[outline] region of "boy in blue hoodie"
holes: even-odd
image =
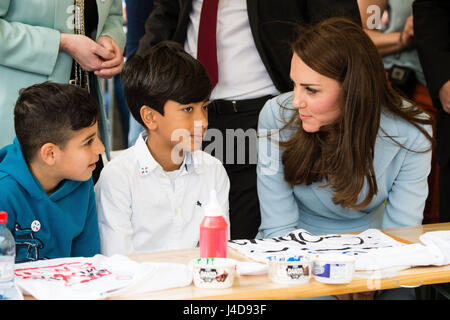
[[[105,149],[97,135],[97,120],[99,116],[99,109],[96,102],[86,90],[71,85],[46,82],[23,89],[16,103],[14,111],[14,121],[16,136],[13,143],[0,150],[0,210],[8,213],[7,226],[14,236],[16,243],[16,262],[25,262],[52,258],[86,256],[92,256],[99,253],[99,235],[94,192],[91,176],[100,155]]]

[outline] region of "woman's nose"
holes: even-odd
[[[296,90],[295,90],[293,95],[293,99],[292,104],[295,108],[300,109],[300,108],[304,108],[306,107],[306,103],[301,94]]]

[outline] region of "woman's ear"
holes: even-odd
[[[148,130],[154,130],[158,127],[155,114],[156,114],[155,110],[145,105],[143,105],[140,110],[140,115],[145,125]]]
[[[39,150],[39,156],[41,160],[47,164],[47,165],[52,166],[55,164],[57,156],[57,152],[59,152],[59,149],[55,144],[51,143],[44,143]]]

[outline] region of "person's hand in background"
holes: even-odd
[[[401,49],[405,49],[413,45],[414,32],[413,25],[413,17],[411,14],[407,19],[403,29],[400,37]]]
[[[94,71],[94,74],[104,79],[108,79],[118,74],[122,71],[124,64],[124,60],[122,51],[119,47],[114,40],[107,36],[101,36],[96,42],[114,55],[111,59],[105,59],[101,64],[101,69]]]
[[[439,91],[439,97],[444,111],[450,114],[450,80],[448,80],[441,88]]]
[[[83,35],[67,34],[61,34],[60,45],[60,50],[64,51],[71,55],[73,59],[77,61],[84,70],[89,71],[96,71],[101,69],[103,61],[109,61],[115,58],[114,52],[97,43],[88,37]]]

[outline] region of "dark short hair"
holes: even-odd
[[[37,84],[21,90],[14,111],[14,122],[16,135],[26,159],[30,162],[40,147],[46,143],[53,143],[63,148],[75,131],[92,126],[98,120],[99,114],[99,107],[95,99],[86,90],[73,85],[44,82],[46,83]]]
[[[132,115],[138,122],[145,126],[140,115],[140,110],[143,105],[148,106],[164,115],[164,105],[168,100],[172,100],[182,104],[194,103],[208,100],[211,92],[211,84],[206,69],[201,63],[186,52],[180,44],[172,41],[163,41],[151,48],[145,56],[134,55],[126,64],[121,75],[126,101]]]

